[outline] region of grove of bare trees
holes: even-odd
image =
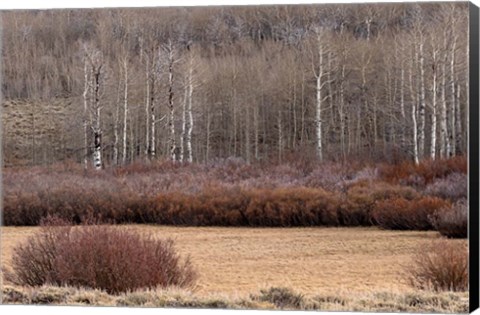
[[[166,159],[184,162],[206,162],[216,158],[239,157],[250,163],[265,161],[282,161],[293,154],[326,160],[345,161],[352,158],[379,160],[407,159],[418,162],[427,158],[436,159],[466,153],[468,118],[468,2],[446,3],[357,4],[135,9],[12,11],[3,13],[3,42],[2,47],[4,111],[4,152],[6,165],[50,163],[69,159],[84,163],[85,168],[127,164],[137,160]],[[48,115],[41,115],[53,104],[61,104]],[[48,118],[56,122],[46,124]]]

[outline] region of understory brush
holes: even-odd
[[[433,241],[428,247],[423,246],[415,253],[412,263],[405,268],[405,273],[409,283],[415,287],[426,290],[443,291],[467,291],[469,279],[468,274],[468,248],[466,243],[457,241],[453,243],[444,239]]]
[[[168,286],[187,287],[193,285],[196,279],[196,274],[188,258],[184,260],[177,254],[172,239],[162,240],[151,236],[143,237],[131,231],[110,226],[100,225],[85,225],[78,227],[69,226],[67,222],[56,218],[50,219],[40,232],[32,236],[24,243],[15,248],[12,258],[12,270],[5,272],[6,279],[14,284],[34,287],[45,285],[84,287],[104,290],[111,294],[115,294],[143,288],[170,287]]]
[[[467,200],[459,200],[455,204],[440,209],[436,211],[430,219],[434,227],[443,235],[449,238],[467,238],[468,234],[468,204]]]
[[[434,228],[430,219],[436,211],[450,205],[448,201],[439,198],[431,197],[423,197],[411,200],[401,197],[399,198],[392,198],[376,203],[373,213],[373,217],[376,223],[381,227],[386,229],[401,230],[430,230]]]
[[[430,229],[444,226],[441,216],[452,216],[445,211],[436,213],[435,224],[430,218],[438,210],[466,196],[466,158],[461,156],[446,160],[424,161],[417,165],[408,161],[393,165],[374,165],[356,162],[343,164],[330,162],[316,163],[306,159],[291,159],[282,164],[261,165],[249,164],[239,158],[217,159],[205,164],[190,164],[165,161],[137,162],[127,166],[111,167],[99,172],[93,170],[83,171],[81,167],[70,164],[27,168],[10,168],[3,170],[4,208],[3,216],[5,225],[38,225],[43,218],[53,215],[76,224],[82,223],[86,217],[93,216],[101,222],[114,223],[140,223],[201,226],[359,226],[377,225],[390,229]]]

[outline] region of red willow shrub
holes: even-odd
[[[320,189],[316,189],[300,187],[301,188],[288,188],[248,190],[217,188],[210,188],[197,195],[190,195],[178,193],[171,193],[158,196],[145,209],[141,210],[139,215],[141,223],[152,223],[195,226],[202,225],[243,226],[289,226],[338,225],[336,214],[336,207],[338,207],[338,200],[335,196]]]
[[[468,290],[468,248],[466,243],[461,243],[444,240],[438,240],[427,246],[421,246],[413,259],[413,263],[405,268],[406,278],[412,286],[422,289],[440,291],[464,291]]]
[[[54,226],[44,227],[42,232],[29,238],[26,243],[15,248],[12,260],[13,271],[6,272],[7,279],[18,285],[37,286],[48,284],[63,286],[87,287],[101,289],[113,294],[130,291],[142,288],[150,288],[174,286],[183,287],[194,285],[196,278],[196,274],[188,258],[184,262],[176,252],[172,240],[159,240],[151,236],[143,237],[122,227],[87,225],[74,227],[68,226]]]
[[[454,201],[467,198],[468,190],[468,179],[467,174],[459,173],[452,173],[444,178],[437,179],[435,180],[425,188],[425,194],[451,200]]]
[[[451,187],[464,173],[453,173],[445,177],[440,177],[453,170],[462,170],[465,158],[456,158],[449,160],[424,162],[418,166],[408,163],[378,169],[363,163],[326,163],[318,164],[303,161],[303,169],[294,168],[295,160],[276,165],[250,165],[239,159],[216,160],[204,165],[175,163],[158,161],[150,162],[137,162],[129,166],[107,169],[101,172],[90,171],[84,174],[81,168],[55,166],[52,170],[38,167],[17,169],[7,169],[4,173],[4,224],[9,225],[38,225],[41,219],[49,215],[54,215],[79,225],[86,216],[93,216],[109,223],[145,223],[179,225],[264,226],[312,226],[316,225],[343,226],[371,225],[376,223],[372,213],[378,202],[391,198],[419,199],[420,195],[414,188],[385,181],[387,175],[399,182],[414,175],[423,183],[425,174],[436,174],[437,178],[427,186],[426,193],[441,197],[451,196],[452,200],[463,194],[461,189]]]
[[[443,235],[450,238],[467,238],[468,234],[468,203],[465,199],[457,202],[449,207],[445,207],[440,209],[436,211],[430,219],[433,226]]]
[[[401,198],[392,198],[377,202],[372,214],[373,218],[378,225],[386,229],[401,230],[430,230],[434,228],[431,222],[430,217],[439,209],[449,206],[449,202],[439,198],[431,197],[423,197],[411,200],[399,197]]]
[[[380,177],[386,181],[397,184],[402,184],[416,186],[423,186],[430,183],[437,178],[442,178],[452,173],[461,173],[466,174],[468,170],[467,167],[467,160],[466,156],[457,156],[449,159],[425,160],[416,165],[412,162],[405,161],[395,165],[383,165],[380,169],[379,173]]]
[[[250,200],[246,209],[245,214],[249,225],[254,226],[280,226],[284,227],[295,226],[316,226],[320,225],[329,226],[336,226],[339,224],[337,214],[337,209],[339,205],[338,198],[333,194],[323,191],[325,190],[300,187],[301,188],[283,188],[272,190],[256,190],[248,192]]]
[[[411,200],[419,197],[419,194],[412,188],[403,186],[393,185],[384,182],[376,181],[364,180],[351,184],[346,193],[346,195],[340,211],[342,219],[342,225],[368,225],[375,224],[375,217],[371,215],[377,202],[393,198],[403,198],[407,200]],[[350,222],[350,224],[346,224],[345,222]]]

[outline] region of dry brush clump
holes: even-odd
[[[109,168],[100,172],[91,171],[83,172],[82,168],[68,164],[45,167],[6,169],[4,173],[4,224],[9,225],[38,225],[43,218],[53,215],[78,224],[91,216],[108,223],[144,223],[199,226],[211,225],[225,226],[365,226],[379,223],[375,220],[386,221],[380,216],[390,217],[392,211],[383,211],[381,216],[378,209],[388,200],[401,205],[408,204],[408,210],[400,209],[392,213],[409,213],[423,219],[429,210],[425,210],[422,193],[453,201],[465,194],[466,179],[463,173],[448,171],[461,169],[465,159],[461,157],[450,160],[428,161],[418,166],[407,163],[386,167],[377,167],[357,162],[345,164],[328,162],[317,164],[301,160],[269,165],[249,164],[240,159],[218,159],[206,164],[186,164],[167,161],[137,162],[131,165]],[[425,190],[419,190],[404,184],[398,179],[422,176],[420,182],[424,182],[427,174],[436,174]],[[303,167],[297,169],[296,163]],[[404,199],[408,201],[399,201],[394,199]]]
[[[434,228],[438,231],[444,236],[451,238],[468,238],[468,204],[467,200],[461,200],[450,206],[442,208],[435,212],[430,219]]]
[[[362,180],[351,184],[350,184],[346,192],[340,213],[342,218],[343,225],[366,225],[377,224],[375,219],[374,212],[377,203],[393,198],[402,198],[407,200],[411,200],[419,197],[419,195],[413,188],[390,184],[385,182],[379,181]],[[345,223],[350,221],[350,224]]]
[[[401,197],[399,198],[392,198],[377,202],[372,215],[376,223],[381,227],[386,229],[401,230],[430,230],[434,228],[430,219],[436,211],[450,205],[448,201],[439,198],[431,197],[423,197],[411,200]]]
[[[406,161],[393,165],[384,165],[380,167],[379,174],[380,178],[392,183],[397,183],[419,187],[423,187],[436,179],[445,177],[452,173],[459,173],[466,174],[468,171],[467,156],[456,156],[449,159],[423,160],[417,165],[410,161]]]
[[[427,185],[425,189],[425,194],[455,201],[462,199],[466,199],[468,196],[468,179],[467,174],[461,173],[452,173],[445,177],[434,180],[431,184]]]
[[[467,291],[469,278],[468,275],[468,247],[466,243],[453,242],[445,240],[438,240],[433,242],[427,247],[422,246],[414,256],[411,265],[405,267],[406,278],[412,286],[422,289],[438,291]]]
[[[291,289],[286,287],[272,287],[268,289],[261,289],[259,295],[251,295],[251,299],[265,302],[269,302],[276,306],[277,308],[282,309],[304,309],[308,308],[306,300],[304,295],[300,293],[295,292]]]
[[[62,286],[85,287],[104,290],[109,293],[114,294],[144,288],[150,288],[174,286],[183,287],[194,285],[196,278],[196,274],[189,259],[184,260],[177,254],[172,240],[163,240],[157,239],[152,236],[143,237],[130,231],[109,226],[93,225],[86,225],[75,227],[70,226],[61,220],[56,220],[43,227],[40,233],[31,237],[23,244],[15,248],[12,258],[12,270],[6,273],[7,280],[19,285],[34,286],[39,286],[47,284]]]

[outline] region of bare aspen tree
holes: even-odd
[[[461,109],[460,105],[461,89],[461,85],[457,84],[456,88],[457,98],[456,96],[457,101],[455,103],[455,118],[456,148],[461,147],[462,143],[463,136],[462,133],[462,124]]]
[[[150,136],[149,138],[150,126],[149,122],[150,116],[150,77],[151,79],[150,72],[149,57],[145,50],[143,37],[139,37],[140,53],[140,60],[145,59],[145,86],[146,90],[145,95],[145,115],[146,113],[145,120],[145,146],[144,153],[147,158],[150,152]]]
[[[152,46],[151,51],[151,67],[149,70],[149,76],[150,76],[148,84],[150,86],[148,90],[149,92],[149,104],[150,108],[149,109],[150,119],[149,124],[150,122],[150,136],[149,153],[151,158],[155,158],[156,152],[156,129],[155,131],[156,123],[156,89],[157,77],[160,71],[159,66],[156,61],[157,59],[155,46]],[[160,51],[157,52],[160,53]]]
[[[413,155],[415,164],[419,164],[418,140],[417,133],[418,135],[417,116],[417,105],[416,107],[417,97],[414,89],[413,74],[415,62],[415,58],[414,57],[411,63],[411,67],[409,69],[409,77],[410,89],[412,109],[411,111],[412,123],[412,131]]]
[[[323,59],[324,55],[325,35],[325,30],[321,28],[317,27],[314,30],[315,41],[314,46],[314,52],[312,52],[312,71],[316,81],[315,92],[316,90],[315,117],[316,139],[316,150],[317,156],[321,162],[323,159],[322,130],[322,124],[323,122],[322,117],[323,107],[323,103],[329,96],[322,96],[322,90],[324,85],[328,83],[324,78],[325,72],[325,67]]]
[[[124,86],[124,95],[123,118],[123,134],[122,155],[122,164],[125,165],[127,160],[127,129],[128,107],[128,55],[125,55],[122,61],[123,61]]]
[[[455,84],[456,80],[455,73],[455,53],[457,42],[457,35],[452,32],[452,44],[450,52],[450,91],[451,95],[450,114],[450,120],[451,124],[450,125],[451,137],[450,135],[451,151],[449,152],[449,156],[455,155],[457,150],[457,135],[456,137],[457,130],[456,126],[458,117],[457,112],[457,104],[459,101],[456,97],[456,91]],[[454,25],[451,27],[454,28]]]
[[[98,170],[102,168],[102,136],[101,111],[103,106],[100,105],[101,90],[101,85],[103,82],[104,69],[103,71],[104,62],[102,53],[95,49],[84,45],[84,79],[85,79],[83,96],[84,100],[84,132],[87,140],[87,133],[86,112],[88,111],[91,129],[93,133],[93,164],[95,169]],[[88,141],[85,141],[86,147],[88,151]],[[86,169],[85,164],[84,167]]]
[[[194,88],[197,83],[194,77],[194,71],[196,67],[194,54],[190,49],[186,58],[185,72],[186,72],[184,80],[184,97],[182,107],[182,131],[180,139],[180,161],[183,162],[186,154],[186,159],[190,164],[193,160],[192,143],[192,134],[194,121],[193,118],[193,112],[192,108],[193,100],[193,94]]]
[[[186,134],[186,111],[188,100],[188,75],[186,75],[184,81],[184,98],[182,104],[182,131],[180,137],[180,150],[179,161],[182,162],[184,161],[184,141]]]
[[[84,140],[84,150],[83,162],[85,172],[88,168],[88,147],[89,149],[88,140],[88,122],[89,100],[90,81],[89,78],[89,69],[88,65],[89,65],[87,52],[84,46],[85,53],[84,51],[84,88],[83,97],[84,103],[83,118]]]
[[[190,164],[193,162],[192,141],[193,119],[192,105],[193,101],[193,92],[194,86],[193,71],[194,69],[193,54],[190,54],[189,62],[188,79],[188,107],[187,109],[188,113],[188,117],[187,140],[186,138],[187,145],[187,149],[188,155],[187,160]]]
[[[437,53],[438,53],[437,49],[434,44],[432,55],[432,93],[431,116],[431,137],[430,158],[435,160],[436,154],[436,138],[437,116],[437,63],[436,65],[437,59]]]
[[[440,121],[440,157],[443,158],[450,156],[451,149],[450,144],[450,139],[448,134],[447,113],[446,83],[446,79],[447,73],[446,73],[448,58],[447,53],[448,49],[447,38],[447,31],[444,34],[444,40],[443,51],[444,57],[442,63],[442,73],[441,96]]]
[[[278,162],[280,163],[282,162],[283,142],[283,135],[282,128],[283,130],[282,119],[282,111],[278,109],[277,122],[278,142]]]
[[[113,148],[113,156],[112,161],[114,165],[117,165],[118,161],[118,147],[119,137],[118,133],[120,114],[120,98],[121,80],[119,75],[119,77],[117,91],[117,98],[115,104],[115,109],[113,129],[113,135],[114,139]]]
[[[167,57],[168,77],[168,98],[169,120],[168,118],[169,136],[168,142],[169,144],[169,157],[171,161],[176,161],[176,145],[175,126],[174,122],[175,118],[175,109],[173,100],[174,94],[174,86],[173,88],[174,80],[174,65],[178,62],[176,49],[173,44],[172,40],[169,39],[167,44],[162,47]]]
[[[406,84],[405,79],[405,59],[403,55],[404,51],[404,48],[399,48],[399,44],[397,44],[397,40],[395,40],[395,55],[397,60],[400,59],[400,66],[399,64],[400,70],[400,106],[401,122],[400,120],[401,128],[401,145],[403,149],[406,145],[406,124],[407,126],[405,107],[405,88]]]
[[[425,86],[425,77],[424,58],[425,60],[424,53],[424,43],[425,45],[424,37],[422,32],[420,32],[420,36],[418,45],[419,49],[418,54],[419,59],[420,81],[420,92],[419,115],[420,120],[419,133],[419,141],[418,139],[419,153],[420,157],[424,158],[423,157],[425,153],[425,134],[426,128],[425,109],[426,105]]]
[[[103,106],[100,105],[100,97],[101,91],[100,91],[103,78],[103,55],[97,50],[92,49],[88,53],[88,57],[90,65],[90,78],[89,78],[91,89],[91,95],[92,97],[90,110],[92,119],[91,127],[93,132],[94,141],[93,152],[93,163],[96,170],[102,169],[102,136],[101,111]]]

